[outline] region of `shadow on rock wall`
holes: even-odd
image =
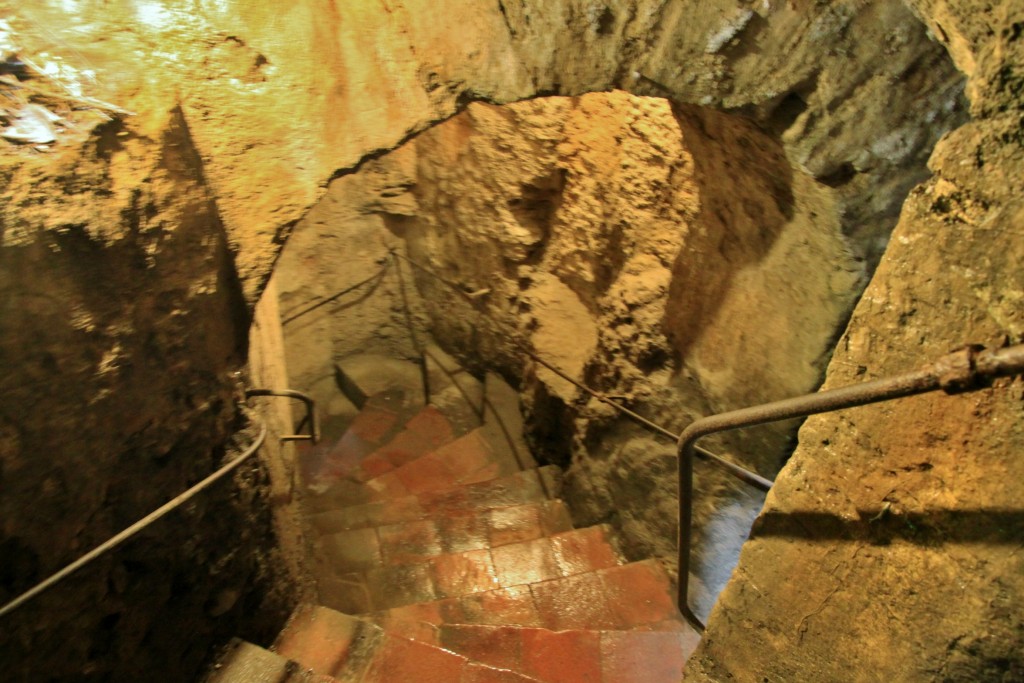
[[[222,227],[180,110],[170,112],[156,139],[144,137],[114,121],[100,125],[51,158],[7,156],[3,194],[4,226],[0,248],[0,544],[4,549],[0,601],[6,601],[135,521],[213,470],[225,455],[221,445],[240,426],[233,372],[242,366],[246,352],[248,316]],[[0,649],[8,680],[185,680],[195,674],[215,641],[224,639],[254,610],[273,579],[269,514],[260,499],[265,483],[255,470],[233,486],[228,483],[144,532],[141,536],[4,619]],[[147,179],[127,192],[120,191],[127,178]]]

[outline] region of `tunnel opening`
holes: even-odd
[[[916,139],[931,141],[886,170],[885,179],[847,164],[816,176],[796,162],[786,131],[805,122],[792,94],[761,114],[733,114],[617,91],[570,98],[549,96],[504,106],[479,103],[332,183],[325,197],[295,228],[274,272],[282,312],[286,361],[292,385],[312,393],[325,409],[328,439],[340,437],[360,409],[339,392],[338,374],[359,384],[421,395],[421,344],[429,344],[472,381],[494,372],[519,392],[526,443],[538,463],[557,465],[565,471],[563,495],[578,526],[610,523],[620,535],[624,555],[633,560],[673,557],[675,550],[673,444],[624,418],[523,353],[524,345],[559,370],[677,433],[695,417],[813,391],[820,385],[830,354],[875,266],[886,232],[850,230],[849,214],[863,215],[861,191],[870,191],[877,211],[869,220],[894,228],[890,206],[902,204],[910,179],[921,180],[930,144],[961,121],[962,107]],[[705,617],[726,582],[763,498],[708,468],[697,495],[696,603]],[[714,445],[751,469],[773,478],[795,446],[799,420],[722,437]]]
[[[19,554],[0,590],[18,591],[121,522],[118,505],[139,511],[201,475],[224,453],[201,445],[239,427],[233,374],[245,360],[245,322],[277,254],[325,178],[336,177],[326,200],[299,224],[260,306],[284,289],[283,315],[257,316],[253,337],[274,337],[274,319],[315,339],[276,353],[260,338],[248,361],[276,367],[286,354],[298,385],[304,371],[339,432],[354,416],[336,377],[367,383],[381,368],[414,384],[423,376],[417,345],[438,353],[427,372],[443,383],[437,366],[492,387],[526,409],[526,448],[568,470],[561,484],[578,524],[606,522],[622,536],[624,559],[667,556],[671,543],[670,450],[520,354],[510,340],[523,341],[587,384],[665,424],[771,396],[788,382],[817,384],[834,348],[842,351],[832,371],[858,378],[879,343],[865,317],[849,335],[842,330],[860,289],[878,265],[907,192],[929,177],[924,162],[942,132],[967,122],[962,79],[918,18],[974,73],[975,49],[942,17],[882,3],[814,10],[764,3],[753,10],[683,12],[671,3],[648,15],[596,6],[547,15],[510,3],[498,3],[515,51],[494,53],[443,48],[435,64],[409,59],[366,66],[359,57],[405,50],[424,35],[396,28],[417,12],[394,7],[368,50],[357,27],[378,21],[370,10],[351,22],[346,10],[302,2],[279,16],[231,2],[210,3],[192,14],[149,1],[130,30],[119,30],[117,12],[73,32],[104,34],[88,54],[109,69],[125,44],[153,77],[124,66],[104,97],[133,104],[144,116],[95,101],[69,115],[54,147],[17,146],[16,162],[5,167],[2,284],[9,321],[4,336],[5,386],[17,390],[0,415],[0,482],[22,481],[7,499],[3,547]],[[294,503],[294,472],[270,459],[199,513],[194,535],[186,528],[86,577],[78,602],[47,602],[44,621],[20,623],[9,651],[33,645],[37,662],[75,633],[55,680],[74,670],[95,679],[169,660],[193,673],[209,642],[231,631],[267,644],[273,615],[246,631],[247,614],[282,607],[262,601],[280,567],[263,551],[286,537],[266,517],[267,507]],[[889,330],[926,349],[967,329],[1016,334],[1012,293],[977,280],[984,269],[1013,274],[1011,249],[944,272],[961,287],[922,303],[899,288],[893,268],[936,270],[920,248],[908,257],[911,229],[888,260],[892,301],[877,292],[866,304],[880,320],[900,308]],[[991,184],[971,195],[977,168],[1001,168],[1000,147],[1020,138],[1003,120],[1002,143],[950,141],[936,161],[941,177],[912,193],[907,224],[931,226],[920,197],[950,225],[1002,232],[1014,202]],[[642,115],[603,112],[596,100],[518,105],[559,110],[557,125],[498,110],[472,100],[510,101],[545,93],[612,89]],[[710,478],[702,534],[739,533],[758,505]],[[772,473],[790,452],[794,427],[779,432],[723,438],[716,446]],[[983,292],[985,314],[945,330],[916,323],[946,318],[923,304],[957,302],[960,291]],[[708,543],[698,562],[708,610],[739,547]],[[283,272],[301,237],[319,215],[321,245],[301,258],[316,274],[300,297]],[[949,671],[969,670],[978,651],[1002,671],[1014,670],[1013,657],[973,641],[949,644]],[[796,355],[754,377],[739,376],[745,360],[782,352],[772,337],[775,324],[796,333]],[[1013,98],[979,76],[973,96],[978,116],[1011,110]],[[434,150],[381,152],[464,106],[469,112],[411,142]],[[571,49],[537,49],[550,20],[581,38]],[[939,476],[944,464],[914,462],[886,470],[885,477]],[[405,263],[406,307],[390,250],[428,265],[444,283]],[[32,455],[83,442],[83,432],[97,443],[48,466]],[[303,310],[338,293],[358,271],[368,287],[318,306],[327,321]],[[39,3],[48,17],[91,12],[95,3]],[[886,526],[896,528],[908,496],[888,492]],[[589,117],[603,118],[621,133],[609,140],[586,130]],[[20,508],[36,499],[61,503],[35,519]],[[176,643],[163,636],[184,625],[209,625]],[[856,449],[878,455],[885,451],[853,429]],[[281,44],[325,46],[314,61]],[[519,165],[519,143],[533,136],[532,160]],[[951,439],[936,429],[922,443],[932,450]],[[813,611],[798,623],[796,639],[816,626]],[[614,77],[590,69],[612,54]],[[206,14],[240,24],[212,31]],[[23,390],[54,386],[58,402]],[[483,171],[497,158],[509,183]],[[164,80],[181,88],[180,102],[162,92]],[[268,105],[285,92],[288,115]],[[55,405],[68,418],[36,418]],[[873,41],[848,38],[871,25]],[[964,263],[972,256],[937,238]],[[226,506],[240,503],[248,512],[221,515]],[[551,53],[551,63],[538,69],[530,60]],[[819,628],[807,642],[830,642]],[[321,255],[356,254],[355,263]],[[501,225],[473,218],[496,213]],[[25,68],[7,60],[16,80]],[[231,532],[251,521],[253,534]],[[52,520],[60,534],[44,540]],[[90,256],[75,259],[77,241]]]

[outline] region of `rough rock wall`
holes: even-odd
[[[782,473],[717,609],[687,674],[695,680],[940,680],[946,681],[1019,680],[1024,676],[1024,566],[1018,549],[1024,530],[1019,484],[1024,478],[1020,454],[1024,439],[1021,380],[1001,380],[993,390],[953,397],[936,394],[809,419],[800,433],[800,446]],[[921,10],[971,78],[968,89],[974,121],[945,138],[930,159],[934,177],[911,194],[881,265],[837,347],[825,384],[835,387],[914,368],[965,341],[995,346],[1022,342],[1021,293],[1024,289],[1021,183],[1022,139],[1020,72],[1023,56],[1019,6],[982,9],[942,3],[921,3]]]
[[[417,279],[436,339],[472,363],[499,368],[522,388],[535,448],[546,458],[569,467],[568,494],[580,523],[612,521],[620,527],[634,556],[674,557],[675,492],[672,451],[541,365],[524,358],[516,344],[523,344],[573,377],[622,398],[629,406],[677,431],[699,415],[810,391],[818,384],[834,340],[864,282],[863,264],[855,259],[841,229],[836,191],[793,169],[782,145],[748,120],[689,106],[673,108],[667,101],[615,92],[574,98],[549,98],[501,107],[479,105],[416,138],[418,181],[411,191],[419,211],[403,222],[411,256],[475,296],[471,304],[440,282],[417,271]],[[737,547],[760,503],[712,473],[704,473],[699,510],[699,534],[698,578],[711,589],[700,595],[704,612],[729,574]],[[726,440],[730,451],[754,468],[773,476],[785,452],[787,429]]]
[[[159,122],[178,101],[214,199],[247,305],[252,307],[289,230],[323,192],[329,178],[354,168],[367,156],[389,148],[476,98],[507,102],[540,93],[573,95],[616,85],[639,94],[668,95],[678,100],[743,110],[780,129],[799,131],[798,142],[808,149],[806,169],[844,190],[879,168],[873,183],[888,177],[886,164],[925,153],[931,142],[915,137],[916,128],[878,124],[879,117],[941,110],[951,99],[959,79],[948,67],[922,68],[942,54],[908,18],[901,5],[887,2],[763,3],[752,8],[739,3],[646,0],[598,3],[578,0],[485,4],[463,0],[371,4],[308,0],[279,6],[242,0],[198,2],[42,1],[0,5],[34,55],[46,50],[74,66],[96,70],[97,90],[87,92],[138,113],[124,124],[144,155],[158,156]],[[971,81],[976,117],[1010,117],[1018,107],[1016,33],[1008,16],[1020,6],[921,0],[913,6]],[[107,372],[99,379],[100,363],[91,358],[79,374],[63,375],[54,367],[43,368],[46,380],[68,376],[68,401],[49,395],[35,406],[40,414],[59,408],[77,423],[115,422],[88,398],[110,388],[131,395],[136,384]],[[159,375],[154,393],[173,397],[151,409],[135,402],[125,412],[159,425],[182,425],[179,400],[200,405],[227,395],[225,381],[190,386],[191,372]],[[3,339],[16,340],[22,328],[42,331],[35,347],[65,348],[67,320],[48,326],[35,319],[38,303],[5,294],[7,310],[28,324],[3,330]],[[130,278],[132,285],[105,291],[107,305],[128,312],[139,299],[139,281],[155,293],[176,277],[162,273],[158,279]],[[160,340],[178,321],[116,314],[117,325],[132,325],[139,339]],[[58,155],[36,158],[39,184],[64,176],[92,183]],[[87,256],[67,263],[48,253],[46,285],[70,278],[88,261],[104,262],[91,248]],[[37,453],[17,447],[23,397],[5,392],[3,410],[19,417],[3,438],[22,459],[33,463]],[[93,478],[99,489],[115,478],[117,459],[132,448],[112,437],[95,461],[110,464]],[[109,195],[119,197],[148,192],[148,173],[131,173]],[[1005,119],[1005,136],[987,142],[990,156],[1011,156],[1020,146]],[[121,258],[69,290],[77,294],[114,277]],[[81,525],[89,513],[54,510],[54,525]],[[6,504],[23,507],[37,499],[37,490],[14,493],[12,505],[5,489]],[[93,223],[99,230],[120,225],[121,201],[113,215]],[[78,430],[73,428],[61,445],[87,450]],[[875,149],[874,131],[890,129],[903,131]],[[224,413],[199,441],[228,428],[230,415]],[[140,632],[133,622],[108,627],[117,637]],[[178,488],[176,475],[146,479],[170,490]],[[208,269],[185,269],[185,279],[208,280]],[[815,150],[828,148],[836,164],[816,162]],[[887,207],[901,193],[881,193],[876,201]],[[953,151],[950,159],[976,164],[976,158]],[[451,31],[452,16],[460,17],[459,31]],[[914,180],[893,175],[902,188]],[[57,230],[38,236],[45,245]]]
[[[365,156],[390,148],[474,100],[508,102],[540,94],[578,94],[617,86],[633,92],[751,113],[792,134],[798,162],[817,177],[852,187],[851,196],[864,196],[860,182],[879,188],[888,177],[896,190],[874,193],[871,201],[895,209],[906,189],[920,178],[893,172],[929,150],[932,142],[912,123],[922,115],[956,109],[960,78],[942,62],[943,55],[903,4],[887,2],[761,3],[751,7],[729,0],[694,3],[677,0],[524,0],[483,4],[466,0],[369,4],[303,0],[282,8],[248,0],[188,3],[171,0],[145,2],[85,0],[74,3],[46,0],[6,7],[20,33],[38,50],[45,49],[95,70],[101,94],[129,110],[152,111],[151,92],[175,95],[181,101],[222,215],[248,300],[253,303],[288,232],[322,194],[328,179],[356,168]],[[451,31],[451,17],[458,17],[459,31]]]
[[[354,354],[370,352],[395,358],[415,357],[402,298],[402,284],[388,254],[400,244],[400,237],[387,228],[385,217],[395,220],[416,213],[416,203],[407,190],[415,181],[415,149],[403,147],[380,160],[367,162],[359,172],[335,179],[322,199],[295,228],[275,271],[279,286],[288,373],[294,385],[308,391],[322,404],[327,416],[341,415],[354,409],[338,392],[333,366]],[[405,287],[418,328],[422,327],[415,291],[410,281]]]
[[[211,471],[224,456],[229,433],[240,426],[232,374],[245,360],[248,316],[223,229],[181,111],[168,101],[163,118],[152,115],[144,128],[85,114],[59,147],[46,154],[23,148],[4,154],[0,262],[0,383],[2,387],[0,458],[3,569],[0,593],[5,601],[127,526]],[[224,486],[6,618],[0,648],[10,680],[102,680],[138,677],[172,680],[191,675],[206,657],[210,641],[242,628],[258,634],[267,624],[242,625],[239,617],[262,603],[271,589],[270,531],[259,472],[249,472],[239,479],[240,499]]]

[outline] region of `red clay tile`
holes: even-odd
[[[487,520],[484,513],[480,513],[474,512],[455,515],[442,515],[437,520],[438,529],[442,544],[446,552],[462,552],[489,548]]]
[[[399,415],[395,412],[384,407],[372,406],[366,406],[355,416],[347,431],[370,444],[382,444],[392,431],[398,421]]]
[[[352,434],[346,433],[335,445],[322,444],[308,449],[304,449],[298,453],[298,463],[301,482],[306,489],[313,492],[322,492],[334,482],[342,478],[358,464],[362,458],[372,452],[374,446]]]
[[[614,607],[619,625],[625,627],[679,618],[679,613],[674,603],[667,575],[656,560],[647,560],[598,571],[609,601]]]
[[[390,632],[399,631],[403,628],[403,624],[414,624],[418,626],[420,623],[437,624],[445,623],[445,608],[449,606],[446,603],[457,602],[450,600],[416,603],[376,612],[371,616],[376,623]]]
[[[342,572],[363,570],[379,565],[382,559],[376,528],[363,528],[337,532],[320,538],[319,543],[322,557],[334,570]]]
[[[608,529],[604,526],[595,526],[568,532],[551,537],[551,543],[554,556],[562,575],[567,576],[617,566],[623,562],[608,540]]]
[[[550,538],[539,538],[534,540],[511,544],[493,548],[491,552],[498,578],[502,586],[509,586],[530,584],[556,578],[561,575],[552,551]]]
[[[429,565],[421,564],[409,564],[387,565],[375,568],[367,572],[367,582],[372,604],[375,609],[385,609],[435,600],[439,597],[436,593]]]
[[[364,482],[384,474],[395,469],[394,465],[384,456],[379,453],[372,453],[363,459],[360,463],[354,477],[358,481]]]
[[[394,470],[394,474],[402,483],[409,492],[413,494],[429,491],[441,490],[452,487],[458,483],[456,478],[449,469],[446,462],[439,458],[434,454],[429,454]]]
[[[435,646],[440,647],[437,635],[437,625],[424,621],[403,620],[394,622],[387,630],[392,634],[407,638]]]
[[[388,443],[378,449],[379,453],[388,459],[394,466],[399,467],[420,457],[453,440],[454,434],[450,422],[434,407],[428,406],[423,409],[407,423],[406,428]]]
[[[465,485],[479,483],[490,481],[501,477],[504,472],[498,463],[492,463],[466,474],[457,475],[458,484]]]
[[[683,667],[690,652],[684,651],[684,641],[681,635],[676,633],[652,632],[606,631],[601,634],[601,651],[600,658],[604,683],[678,683],[682,678]]]
[[[370,480],[365,483],[365,490],[369,500],[366,502],[379,501],[408,496],[410,493],[403,483],[396,475],[394,470],[381,476]]]
[[[526,629],[521,633],[523,666],[521,672],[541,680],[562,683],[601,683],[601,666],[600,635],[594,631],[578,630],[555,632],[537,629]]]
[[[545,496],[540,484],[541,480],[535,469],[510,475],[502,479],[466,487],[466,491],[470,503],[476,505],[485,504],[492,508],[520,505],[525,503],[543,500]]]
[[[552,630],[617,628],[619,621],[605,595],[605,589],[598,576],[594,572],[530,585],[541,620],[537,625]]]
[[[491,447],[483,438],[479,430],[475,430],[434,451],[436,456],[445,460],[451,470],[459,476],[463,477],[496,464]]]
[[[528,683],[535,680],[510,670],[493,668],[474,662],[467,662],[463,671],[460,683]]]
[[[454,597],[493,590],[499,586],[490,554],[487,550],[476,550],[463,553],[439,555],[430,562],[437,594],[441,597]]]
[[[444,553],[436,523],[432,520],[426,519],[379,527],[378,532],[382,556],[385,563],[406,563],[424,560]]]
[[[449,618],[446,623],[467,623],[476,624],[538,626],[542,625],[540,616],[528,586],[516,586],[463,597],[459,601],[463,613],[461,622],[456,622]]]
[[[455,487],[447,490],[427,492],[418,495],[420,505],[432,516],[466,514],[486,510],[542,502],[546,499],[540,484],[541,477],[536,469],[511,475],[490,481]],[[540,470],[556,472],[557,468],[548,466]],[[554,474],[547,474],[546,478],[554,478]]]
[[[471,660],[480,662],[492,667],[521,670],[521,656],[520,627],[487,626],[460,624],[446,625],[438,627],[438,645],[459,653]]]
[[[379,649],[372,665],[363,679],[363,683],[396,683],[407,681],[421,683],[451,683],[460,681],[466,660],[459,656],[417,641],[394,636],[386,635],[384,643]]]
[[[489,514],[490,536],[492,547],[536,539],[545,535],[541,524],[539,508],[535,505],[522,505],[491,510]]]

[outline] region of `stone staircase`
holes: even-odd
[[[675,683],[699,638],[676,611],[667,574],[655,559],[627,563],[609,526],[574,529],[567,509],[559,499],[560,471],[552,466],[538,468],[523,448],[496,437],[493,425],[481,425],[455,400],[417,409],[406,404],[403,392],[392,390],[373,394],[335,446],[305,452],[300,458],[309,526],[315,537],[319,605],[299,605],[270,650],[236,640],[208,676],[208,683],[358,682],[491,683],[525,681],[552,683]]]

